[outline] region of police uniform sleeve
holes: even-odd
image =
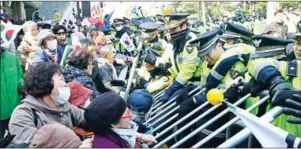
[[[215,66],[211,71],[208,77],[207,78],[206,85],[206,89],[209,90],[213,88],[215,88],[220,84],[222,80],[230,70],[235,64],[236,62],[241,61],[241,60],[238,55],[232,55],[234,56],[227,57],[220,60],[219,60]]]
[[[251,60],[249,64],[248,65],[248,71],[251,76],[257,81],[260,83],[264,83],[263,84],[268,81],[269,78],[276,75],[281,75],[279,71],[278,70],[280,67],[280,62],[272,58],[259,58],[261,59],[257,59]]]
[[[255,48],[244,44],[240,44],[225,52],[221,57],[216,63],[212,69],[206,81],[206,89],[209,90],[213,88],[216,88],[222,81],[226,75],[235,64],[240,61],[241,62],[246,66],[248,65],[249,59],[250,54],[254,52],[255,50]]]

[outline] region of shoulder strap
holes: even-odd
[[[298,73],[298,71],[297,62],[295,61],[288,61],[287,64],[286,72],[287,76],[293,77],[297,77]]]
[[[35,126],[37,127],[38,121],[38,116],[35,109],[31,108],[32,110],[34,121]]]

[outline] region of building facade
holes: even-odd
[[[10,15],[16,20],[31,20],[31,15],[34,10],[40,8],[41,6],[41,2],[35,1],[0,1],[0,12],[2,13],[6,13]]]

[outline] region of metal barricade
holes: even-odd
[[[176,122],[172,124],[172,125],[165,129],[156,136],[154,137],[158,138],[165,134],[166,133],[174,127],[181,123],[199,111],[209,104],[207,101],[206,103],[202,104],[202,105],[195,109],[191,112],[180,119]],[[160,125],[153,129],[153,132],[155,132],[160,129],[168,123],[164,123]],[[167,121],[171,121],[177,117],[178,115],[179,114],[175,114],[175,115],[168,119]],[[205,90],[206,89],[202,89],[201,91],[196,94],[200,94],[204,92]]]
[[[177,147],[189,139],[194,136],[202,130],[207,127],[211,124],[213,123],[223,116],[230,112],[230,111],[228,108],[224,110],[220,113],[219,114],[212,118],[204,124],[199,127],[191,133],[186,136],[182,139],[180,140],[175,144],[170,147],[173,148]],[[244,97],[240,99],[237,102],[236,101],[234,105],[238,105],[242,103],[249,97],[250,97],[250,94],[249,94]]]
[[[212,139],[218,134],[225,130],[230,126],[236,122],[240,120],[239,119],[237,116],[219,128],[209,135],[193,146],[191,147],[193,148],[197,148],[201,146],[207,142]],[[265,102],[269,99],[269,96],[267,96],[261,99],[246,110],[247,111],[249,112],[253,110],[264,103]]]
[[[173,138],[184,131],[185,130],[190,127],[194,124],[202,119],[218,108],[221,107],[222,104],[221,104],[214,106],[210,108],[210,109],[203,113],[199,116],[181,128],[163,140],[155,145],[153,148],[157,148],[161,146],[166,143]],[[224,111],[213,118],[206,123],[204,124],[198,129],[191,133],[187,136],[182,139],[175,144],[170,147],[176,147],[184,142],[188,139],[195,135],[197,130],[198,131],[199,131],[206,127],[210,124],[217,120],[219,118],[226,114],[229,110],[228,109],[224,110]],[[250,94],[247,94],[247,95],[240,99],[236,102],[235,101],[234,105],[238,105],[245,101],[246,99],[250,97]]]
[[[164,104],[156,109],[157,110],[152,111],[151,115],[153,116],[145,122],[145,124],[149,123],[153,120],[159,117],[160,115],[173,107],[177,106],[176,105],[176,103],[174,102],[178,96],[175,97]],[[188,95],[190,96],[194,93],[199,89],[202,87],[200,86],[197,87],[191,91],[190,91]],[[160,111],[160,110],[164,108],[164,110]],[[177,108],[180,106],[175,107]],[[155,105],[154,109],[156,107]],[[172,103],[173,102],[175,103]],[[171,103],[173,104],[170,104]],[[169,107],[166,107],[167,106]],[[159,111],[161,112],[158,112]]]
[[[179,106],[177,106],[177,107],[171,110],[167,113],[155,121],[149,125],[150,127],[153,126],[158,123],[165,119],[173,113],[175,113],[179,108]],[[200,91],[193,95],[196,96],[200,94],[206,90],[204,89]]]

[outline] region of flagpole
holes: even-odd
[[[77,20],[76,18],[78,24],[80,21],[80,12],[79,1],[76,2],[77,8]]]
[[[155,5],[157,3],[156,1],[148,11],[146,15],[147,16],[149,15],[147,14],[151,11],[149,10],[153,10],[152,9]]]

